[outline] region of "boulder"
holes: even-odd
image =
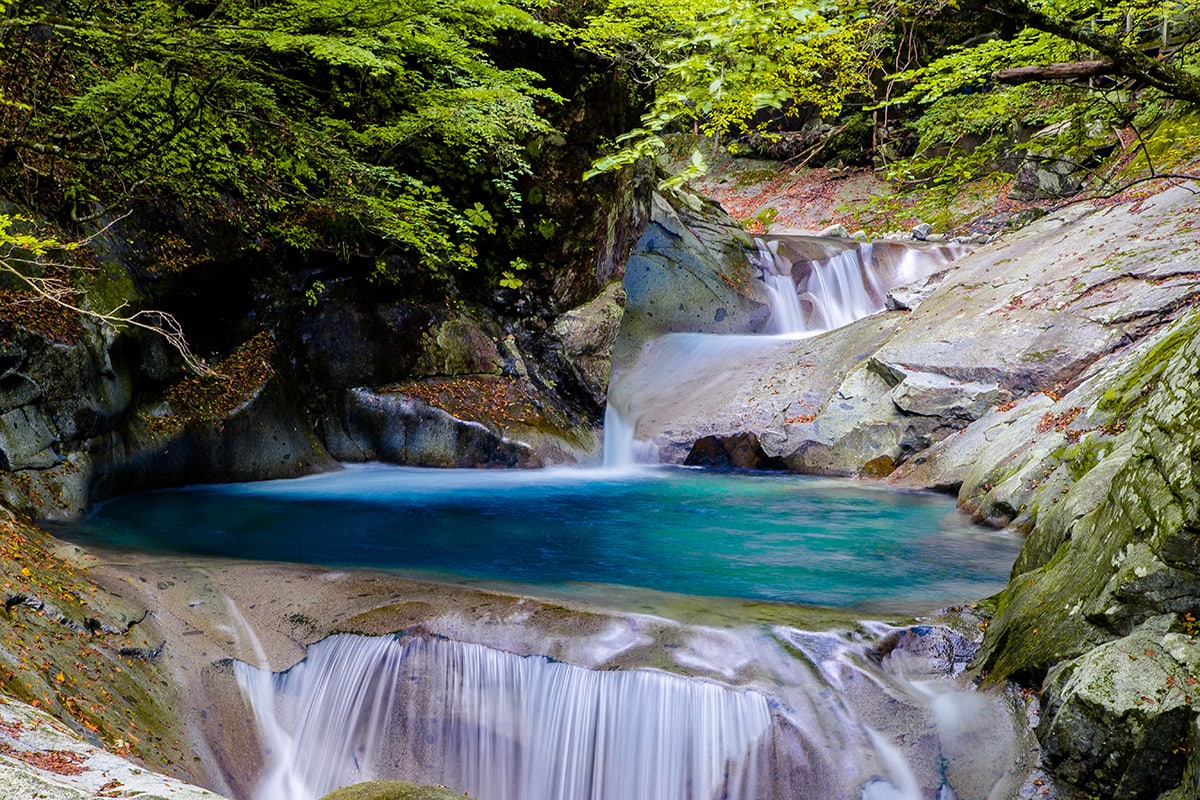
[[[440,376],[482,374],[500,374],[503,364],[496,342],[499,334],[489,335],[480,323],[466,315],[455,315],[434,325],[420,338],[420,354],[413,368],[414,376]]]
[[[344,394],[338,427],[331,426],[326,435],[330,451],[338,460],[349,461],[379,460],[399,464],[445,467],[497,467],[540,466],[531,447],[525,443],[509,441],[498,431],[478,422],[460,419],[415,397],[398,392],[378,392],[359,387]]]
[[[60,459],[51,447],[58,442],[57,438],[50,430],[37,407],[27,405],[15,408],[0,415],[0,469],[12,471],[31,469],[45,469],[55,465]]]
[[[645,343],[660,335],[673,332],[746,333],[765,330],[770,314],[765,287],[756,279],[748,256],[756,250],[748,234],[714,204],[705,205],[698,211],[672,206],[662,195],[654,195],[650,222],[625,265],[624,286],[627,297],[614,352],[614,364],[620,367],[631,362]]]
[[[598,296],[584,305],[560,315],[553,323],[551,331],[558,343],[558,349],[565,364],[598,407],[602,407],[606,400],[610,375],[612,352],[626,301],[624,288],[620,282],[613,282]]]
[[[1037,730],[1047,764],[1060,776],[1074,784],[1117,800],[1135,800],[1158,797],[1163,790],[1180,785],[1188,760],[1186,756],[1197,744],[1195,722],[1200,706],[1200,694],[1195,688],[1200,669],[1200,643],[1194,635],[1168,631],[1170,618],[1152,619],[1129,635],[1101,645],[1076,658],[1056,665],[1045,678],[1043,711]]]
[[[933,417],[957,418],[973,421],[983,416],[989,409],[1007,399],[1006,394],[998,384],[954,380],[943,375],[921,372],[909,372],[891,391],[891,399],[899,409],[907,413]]]
[[[1079,175],[1082,170],[1080,165],[1068,159],[1042,154],[1029,153],[1019,167],[1008,195],[1011,199],[1025,201],[1060,199],[1077,194],[1084,187]]]

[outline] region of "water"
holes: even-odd
[[[734,670],[727,684],[656,669],[601,670],[437,638],[337,635],[310,647],[306,660],[277,675],[242,662],[235,663],[236,679],[253,713],[268,757],[254,800],[312,800],[335,788],[364,780],[397,779],[443,785],[481,800],[817,800],[926,800],[930,798],[1014,796],[1022,747],[1000,698],[965,690],[946,676],[911,682],[891,662],[897,652],[903,665],[942,668],[924,656],[886,650],[880,643],[898,631],[880,625],[855,633],[812,633],[779,626],[767,631],[721,631],[727,664],[753,664],[753,670]],[[698,648],[695,640],[718,632],[679,628],[668,668],[679,669]]]
[[[739,369],[730,369],[770,355],[773,347],[783,347],[807,334],[776,336],[752,335],[719,335],[695,333],[671,333],[654,338],[644,346],[635,364],[623,370],[615,371],[610,379],[605,418],[603,464],[606,469],[629,469],[637,464],[658,464],[658,449],[652,441],[635,438],[636,430],[645,410],[667,402],[686,402],[687,398],[700,398],[716,390],[733,376],[740,381],[744,373]]]
[[[62,532],[69,537],[139,549],[456,575],[475,580],[559,587],[575,583],[621,585],[689,595],[753,599],[834,606],[893,602],[928,607],[986,596],[1002,587],[1020,544],[1012,537],[976,528],[954,510],[953,499],[935,494],[887,491],[850,482],[769,474],[737,474],[666,468],[613,473],[596,470],[519,471],[441,470],[374,465],[295,480],[193,487],[123,497],[102,504],[86,521]]]
[[[766,748],[773,723],[767,699],[761,694],[648,670],[599,671],[452,641],[342,635],[311,646],[306,661],[277,676],[238,662],[236,676],[258,719],[260,731],[275,756],[256,795],[259,800],[313,800],[340,786],[369,779],[401,776],[424,783],[446,785],[480,800],[685,800],[720,797],[730,800],[759,800],[759,776],[769,776]]]
[[[603,460],[605,467],[622,469],[638,463],[654,463],[658,457],[653,443],[635,438],[644,409],[658,406],[664,396],[675,401],[701,396],[727,378],[725,365],[742,364],[796,338],[827,333],[884,310],[888,290],[928,277],[968,250],[960,245],[923,246],[893,241],[870,243],[801,235],[756,238],[757,253],[750,257],[761,274],[771,306],[771,331],[752,335],[722,335],[684,332],[667,334],[645,344],[635,364],[613,374],[610,380]]]

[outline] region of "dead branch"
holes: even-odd
[[[32,293],[32,300],[46,301],[112,328],[134,327],[162,336],[172,348],[178,352],[187,368],[200,375],[215,375],[204,361],[191,352],[181,325],[171,314],[159,310],[147,309],[126,313],[126,303],[107,311],[98,311],[85,308],[78,304],[73,285],[68,278],[47,274],[47,270],[68,276],[85,268],[80,266],[44,259],[40,252],[31,254],[27,257],[18,255],[21,251],[11,246],[0,254],[0,272],[14,277]],[[71,244],[67,249],[73,249],[87,244],[123,218],[113,221],[87,238]]]

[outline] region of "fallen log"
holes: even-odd
[[[1046,82],[1084,79],[1113,73],[1116,69],[1114,64],[1107,60],[1056,63],[1047,65],[1034,65],[1002,69],[992,73],[992,79],[998,83],[1011,84],[1021,84],[1031,82]]]

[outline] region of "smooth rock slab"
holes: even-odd
[[[364,388],[357,388],[345,393],[339,430],[331,426],[327,434],[330,450],[339,459],[352,461],[381,460],[391,463],[443,467],[503,467],[530,466],[536,461],[532,448],[523,443],[508,440],[499,432],[477,422],[460,419],[415,397],[396,392],[377,392]]]

